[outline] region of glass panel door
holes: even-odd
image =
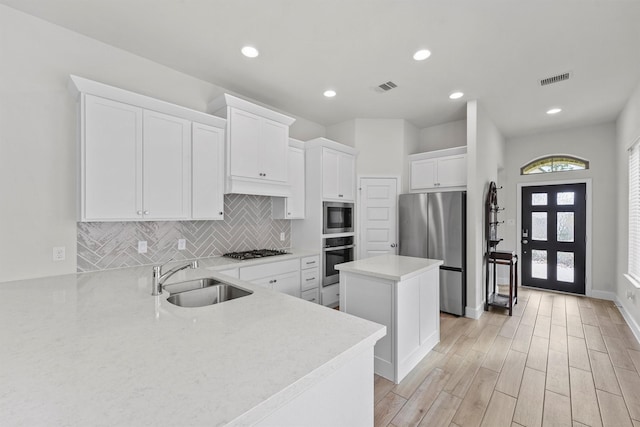
[[[550,186],[534,186],[522,188],[522,228],[521,232],[522,252],[522,285],[581,294],[585,294],[586,208],[586,184],[563,184]]]

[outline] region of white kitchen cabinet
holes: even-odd
[[[291,186],[291,196],[284,198],[272,198],[272,219],[305,219],[305,153],[303,149],[289,146],[288,151],[288,181]]]
[[[300,286],[301,298],[314,303],[319,303],[320,271],[319,267],[320,263],[320,259],[319,255],[311,255],[313,256],[302,257],[300,260]]]
[[[224,130],[214,127],[193,122],[192,131],[192,218],[198,220],[224,220]]]
[[[106,221],[137,220],[142,216],[136,213],[142,208],[142,137],[143,109],[122,103],[93,96],[85,96],[81,116],[82,134],[80,150],[80,218],[85,221]]]
[[[335,284],[331,285],[322,287],[321,293],[321,297],[322,305],[330,307],[335,307],[339,305],[340,299],[340,291],[339,284]]]
[[[79,188],[78,204],[80,221],[120,221],[187,220],[195,216],[199,219],[205,211],[216,207],[218,214],[221,210],[221,178],[212,179],[213,174],[205,168],[207,162],[218,162],[207,166],[219,173],[221,162],[212,156],[214,150],[204,149],[212,140],[206,135],[216,134],[218,139],[223,139],[226,122],[220,118],[72,75],[70,87],[79,100]],[[192,149],[197,151],[195,168],[193,168]],[[215,155],[222,157],[219,144]],[[214,202],[210,200],[208,194],[212,195]]]
[[[191,121],[153,111],[145,110],[143,117],[143,199],[142,214],[144,219],[151,220],[185,220],[190,218],[191,158]]]
[[[467,184],[467,178],[466,147],[457,147],[459,148],[449,149],[417,154],[409,156],[410,166],[410,189],[413,191],[441,189],[457,187],[465,187]]]
[[[284,115],[228,94],[225,94],[209,103],[208,110],[212,113],[227,119],[226,147],[226,167],[227,171],[225,193],[252,194],[281,197],[286,197],[292,195],[288,179],[288,167],[289,126],[293,123],[294,119]]]
[[[351,154],[327,148],[322,148],[322,191],[323,199],[332,199],[351,202],[355,201],[355,156]]]
[[[297,297],[300,297],[300,262],[298,258],[295,259],[250,266],[240,268],[239,278],[258,285]]]
[[[81,148],[81,218],[86,221],[106,221],[188,219],[190,215],[190,145],[191,125],[189,121],[164,114],[146,110],[118,102],[87,95],[84,104],[84,136]]]

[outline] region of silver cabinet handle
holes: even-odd
[[[140,210],[138,210],[137,213],[137,215],[141,215],[144,213]]]
[[[312,265],[316,263],[316,261],[312,261],[310,262],[306,262],[306,265]]]
[[[306,281],[311,281],[316,280],[315,277],[310,278],[306,279]]]
[[[343,197],[343,195],[341,194],[339,194],[338,197]]]
[[[144,211],[144,215],[149,215],[149,211]]]
[[[219,215],[223,215],[223,212],[219,212]]]
[[[390,246],[393,248],[395,248],[397,245],[394,243],[393,242]]]

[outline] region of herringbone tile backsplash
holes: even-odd
[[[267,248],[288,248],[290,244],[290,220],[271,220],[271,197],[231,194],[225,196],[225,220],[221,221],[147,222],[120,222],[78,223],[77,232],[77,272],[92,271],[161,263],[173,258],[177,260],[217,256],[227,252]],[[147,241],[148,251],[144,254],[137,254],[137,241]],[[177,251],[178,239],[186,239],[186,250]],[[285,241],[280,241],[280,232],[285,232]]]

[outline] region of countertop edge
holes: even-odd
[[[353,357],[369,347],[373,347],[377,341],[386,335],[386,326],[380,325],[380,328],[369,336],[363,339],[358,343],[311,372],[286,388],[275,394],[227,424],[229,426],[239,426],[252,425],[267,417],[309,389],[335,371]]]

